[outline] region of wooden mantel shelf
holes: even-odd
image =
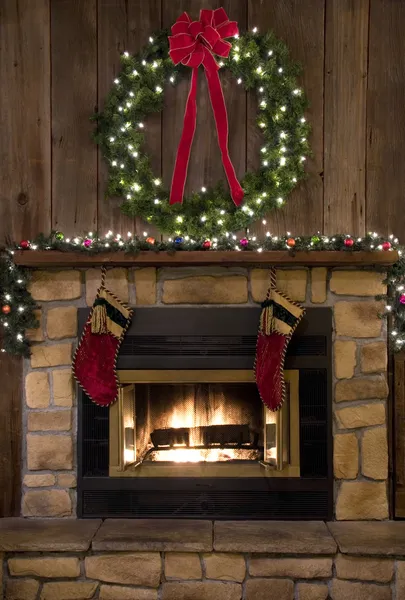
[[[123,252],[117,252],[94,254],[89,254],[78,252],[38,251],[17,251],[14,255],[14,261],[16,265],[35,268],[72,267],[94,267],[103,265],[112,266],[137,267],[156,266],[207,266],[211,265],[232,266],[348,266],[389,266],[398,260],[398,251],[382,252],[359,251],[355,252],[337,251],[313,251],[309,252],[299,251],[292,255],[289,251],[265,251],[261,253],[254,251],[179,251],[172,253],[164,251],[158,252],[142,251],[137,254],[127,254]]]

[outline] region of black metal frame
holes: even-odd
[[[148,516],[161,517],[233,519],[244,519],[248,518],[329,519],[333,518],[333,448],[332,423],[332,311],[329,307],[308,308],[291,342],[285,365],[286,369],[310,370],[314,369],[325,371],[327,377],[326,394],[327,416],[327,472],[325,477],[277,478],[151,478],[83,477],[83,393],[79,390],[78,415],[78,517],[109,517],[113,516],[142,517]],[[254,354],[253,340],[256,338],[260,308],[255,306],[245,307],[153,307],[135,308],[133,321],[122,346],[117,365],[118,369],[248,369],[253,368]],[[171,344],[181,343],[181,336],[205,337],[214,336],[227,336],[235,342],[238,336],[246,342],[246,353],[240,352],[235,355],[189,354],[181,348],[176,354],[158,353],[131,354],[134,336],[137,340],[135,345],[139,348],[139,340],[144,339],[146,344],[154,336],[169,336]],[[119,493],[123,502],[128,495],[128,502],[120,514],[111,514],[108,510],[97,509],[94,514],[88,512],[86,497],[112,498]],[[225,497],[232,499],[240,497],[247,506],[253,506],[248,514],[238,514],[237,509],[232,513],[216,512],[215,501],[222,507],[226,506]],[[187,510],[177,509],[166,515],[158,503],[163,499],[168,499],[177,495],[192,507]],[[299,504],[301,497],[303,506],[308,505],[308,513],[283,514],[282,503],[294,502]],[[307,342],[316,338],[325,340],[323,349],[310,353],[301,351]],[[156,502],[156,514],[146,514],[142,508],[133,508],[139,498],[145,498],[145,502]],[[89,313],[89,309],[79,309],[79,332],[83,328]],[[320,508],[310,511],[310,501],[313,496],[315,506],[318,498]],[[275,508],[271,517],[273,502]],[[258,502],[257,507],[253,507],[254,502]]]

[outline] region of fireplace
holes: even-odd
[[[330,519],[333,513],[332,434],[331,415],[331,350],[332,312],[330,308],[309,308],[290,345],[285,366],[287,398],[282,410],[274,413],[265,408],[260,399],[254,382],[253,368],[259,313],[259,307],[154,307],[136,308],[133,321],[121,348],[117,365],[122,387],[118,401],[108,409],[96,406],[83,393],[79,401],[78,448],[78,515],[84,517],[183,517],[218,519]],[[84,308],[80,313],[79,330],[84,324],[89,312]]]

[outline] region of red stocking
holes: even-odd
[[[121,303],[118,298],[105,288],[105,268],[103,268],[101,286],[98,292],[89,317],[86,323],[77,349],[73,361],[73,373],[79,384],[92,401],[99,405],[108,406],[116,400],[118,395],[118,381],[116,373],[116,361],[121,342],[130,323],[132,311]]]
[[[271,282],[266,299],[263,303],[256,349],[255,374],[257,386],[262,400],[269,409],[276,411],[282,406],[285,398],[284,364],[287,347],[294,332],[305,311],[301,306],[276,290],[276,274],[275,269],[271,269]]]

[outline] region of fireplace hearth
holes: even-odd
[[[274,414],[262,405],[254,382],[253,367],[260,307],[164,307],[137,308],[120,352],[117,365],[122,388],[119,400],[109,409],[95,405],[82,393],[79,399],[78,446],[78,515],[84,517],[163,517],[225,519],[330,519],[333,512],[332,438],[331,411],[331,350],[332,312],[330,308],[309,308],[290,345],[285,367],[288,398],[282,410]],[[79,331],[88,315],[88,309],[81,309],[79,317]]]

